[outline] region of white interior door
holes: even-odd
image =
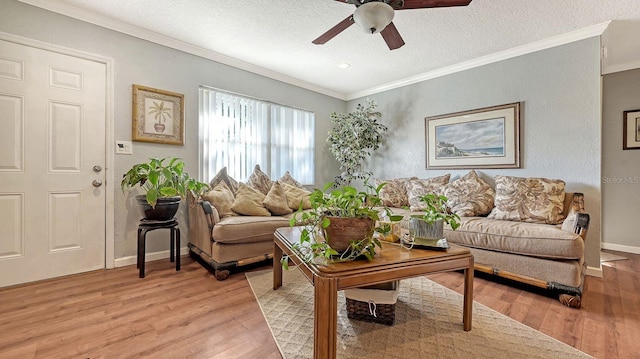
[[[106,64],[10,42],[0,39],[0,287],[97,269],[105,268],[105,187],[102,183],[105,179]]]

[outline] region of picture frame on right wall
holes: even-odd
[[[425,117],[426,157],[426,169],[466,169],[489,168],[520,168],[520,102],[513,103],[447,114],[429,117]]]
[[[640,109],[636,110],[623,111],[623,150],[640,149]]]

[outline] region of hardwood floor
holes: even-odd
[[[177,272],[168,260],[147,263],[147,277],[139,280],[135,266],[99,271],[30,284],[0,289],[0,358],[280,358],[276,345],[243,273],[233,274],[225,281],[219,282],[198,263],[184,256],[182,270]],[[640,278],[640,255],[613,252],[631,259],[603,263],[604,278],[587,277],[582,310],[564,307],[555,299],[481,278],[476,278],[474,288],[475,300],[527,325],[598,358],[638,358],[640,354]],[[463,275],[455,272],[427,276],[431,279],[459,292],[463,289]]]

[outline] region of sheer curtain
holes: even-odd
[[[221,169],[226,166],[230,176],[239,181],[246,181],[257,163],[273,180],[278,178],[288,170],[294,178],[304,184],[314,184],[314,139],[315,117],[313,112],[297,109],[205,87],[200,87],[199,92],[199,156],[202,180],[208,181]]]

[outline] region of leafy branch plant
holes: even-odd
[[[367,179],[373,174],[363,170],[363,161],[380,147],[383,137],[382,135],[388,128],[379,122],[382,114],[376,110],[377,105],[375,101],[366,98],[364,105],[358,104],[355,111],[346,114],[333,112],[330,116],[332,120],[333,126],[329,131],[327,141],[331,152],[339,163],[343,172],[335,178],[335,185],[350,184],[353,179]]]

